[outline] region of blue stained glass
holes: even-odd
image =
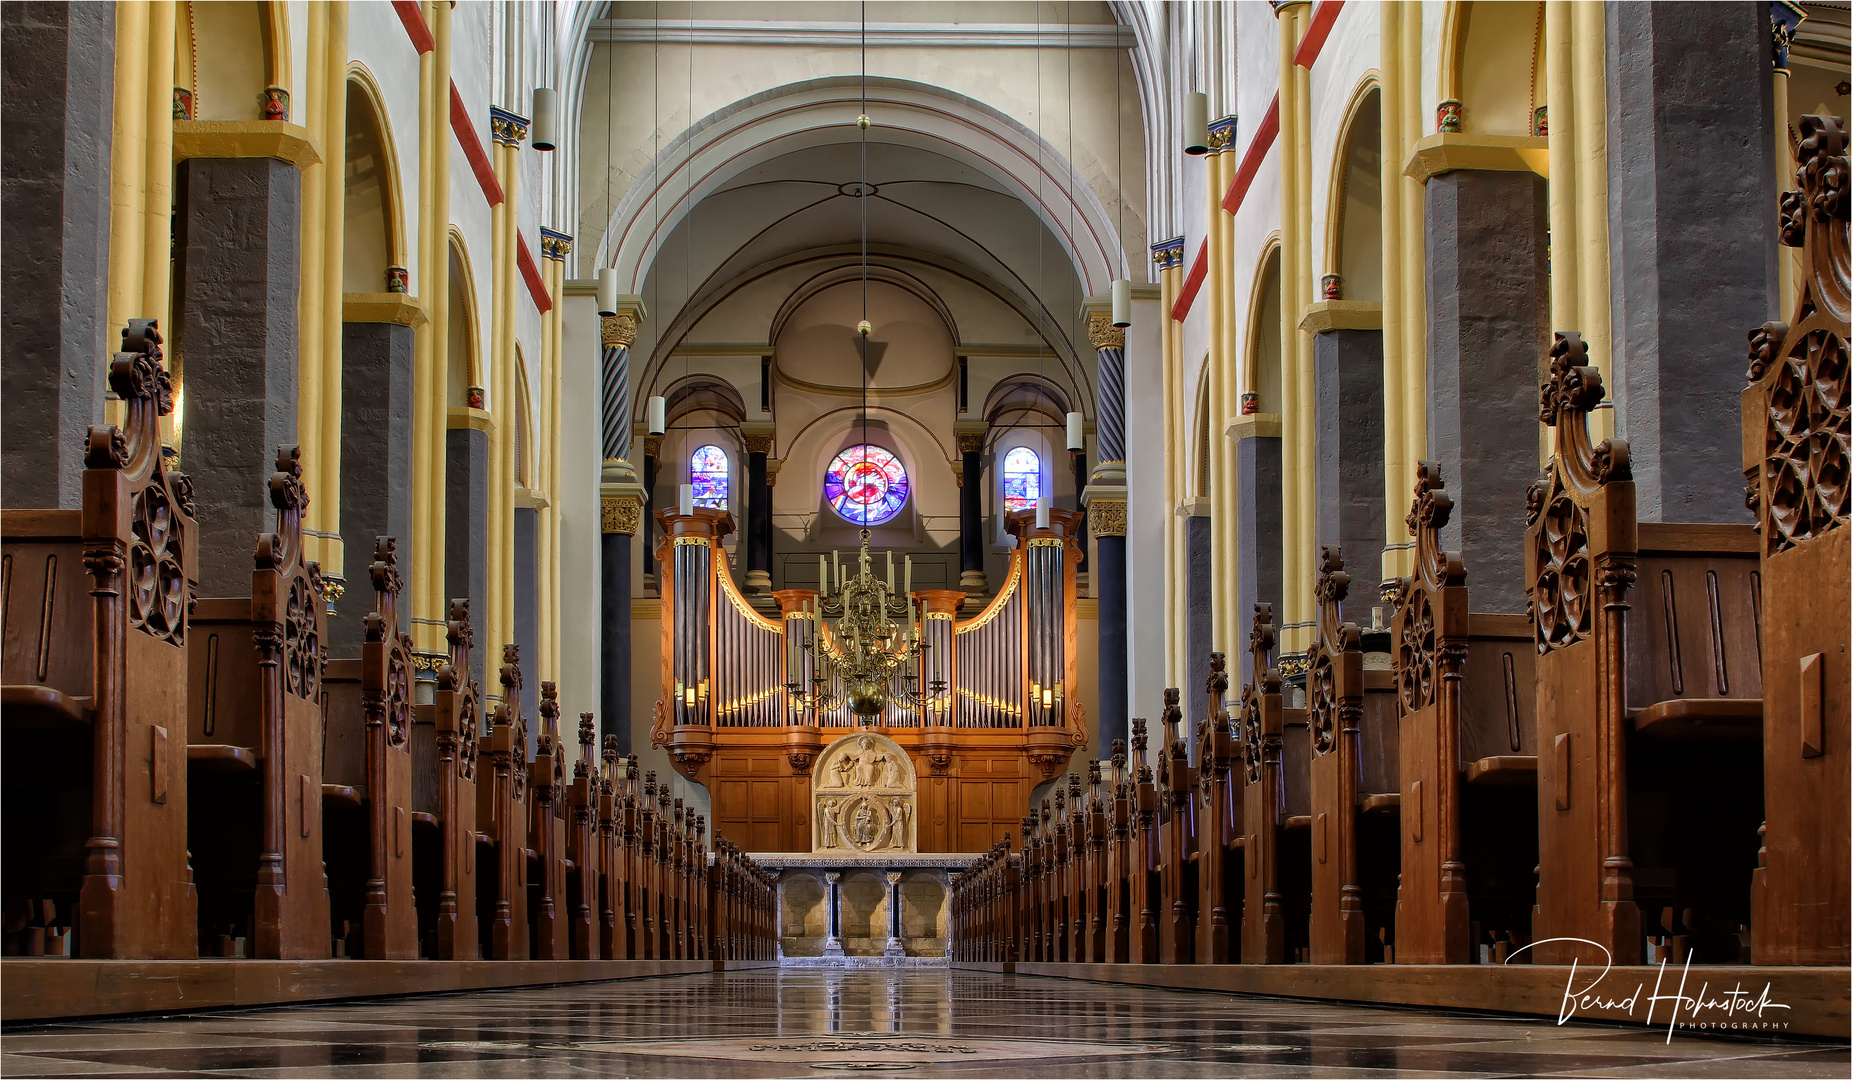
[[[1006,513],[1034,509],[1041,494],[1041,480],[1039,456],[1031,448],[1018,446],[1010,451],[1005,457],[1002,470],[1003,486],[1003,505]]]
[[[696,449],[691,460],[691,481],[694,487],[695,506],[724,510],[729,506],[730,471],[728,455],[721,447],[709,444]]]
[[[909,487],[908,478],[903,465],[895,455],[880,447],[864,444],[840,452],[828,466],[825,479],[825,496],[833,509],[846,520],[858,525],[877,525],[892,519],[905,504]]]

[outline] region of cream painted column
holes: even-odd
[[[1184,239],[1179,237],[1151,245],[1160,290],[1159,313],[1163,325],[1161,334],[1165,429],[1165,507],[1180,508],[1188,495],[1188,451],[1187,396],[1182,387],[1181,327],[1171,315],[1181,284]],[[1168,513],[1165,519],[1165,609],[1170,618],[1165,635],[1164,665],[1166,685],[1181,686],[1187,627],[1186,600],[1188,586],[1184,541],[1185,531],[1176,513]]]
[[[1408,493],[1401,480],[1408,467],[1408,445],[1404,429],[1403,367],[1403,327],[1406,317],[1405,292],[1402,274],[1402,206],[1406,193],[1401,181],[1407,141],[1402,122],[1402,100],[1409,87],[1403,71],[1401,51],[1403,3],[1391,0],[1378,6],[1380,34],[1379,62],[1382,75],[1381,120],[1381,254],[1384,433],[1385,549],[1381,558],[1381,580],[1386,583],[1406,575],[1401,547],[1409,538],[1401,510]]]
[[[148,114],[145,105],[151,58],[148,46],[149,20],[155,4],[123,0],[117,6],[111,176],[111,212],[107,314],[109,328],[106,335],[112,344],[117,341],[116,328],[127,326],[127,319],[143,317],[142,300],[146,158]]]
[[[172,189],[174,171],[172,106],[176,44],[176,3],[172,0],[157,0],[149,5],[148,69],[144,107],[148,116],[143,130],[147,165],[144,172],[143,239],[140,249],[144,264],[142,275],[142,310],[134,316],[159,319],[162,327],[170,326],[171,289]],[[119,344],[119,327],[111,329],[111,348]]]
[[[1222,220],[1230,217],[1221,208],[1224,180],[1222,162],[1234,128],[1233,118],[1222,118],[1209,126],[1209,153],[1205,159],[1205,276],[1202,300],[1206,302],[1208,350],[1205,362],[1205,436],[1201,444],[1207,455],[1207,486],[1200,494],[1208,499],[1211,531],[1210,588],[1211,641],[1219,645],[1229,640],[1227,630],[1232,619],[1235,541],[1232,516],[1222,511],[1232,505],[1232,473],[1227,440],[1217,435],[1230,414],[1226,406],[1234,379],[1233,352],[1223,334],[1232,319],[1229,237]],[[1184,671],[1192,674],[1207,661],[1185,646]],[[1180,685],[1194,698],[1195,679],[1187,677]],[[1185,430],[1194,433],[1193,416]]]
[[[544,317],[543,378],[543,427],[540,440],[545,449],[544,489],[550,505],[541,514],[543,570],[541,576],[543,610],[540,630],[546,662],[542,669],[548,679],[560,682],[562,641],[561,540],[560,518],[562,499],[560,478],[563,323],[566,260],[571,256],[573,237],[543,227],[540,233],[543,275],[553,305]]]

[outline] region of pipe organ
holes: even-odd
[[[697,507],[688,516],[667,508],[655,515],[662,528],[656,551],[663,599],[661,685],[651,742],[668,750],[680,772],[711,790],[717,824],[753,851],[809,849],[810,767],[824,746],[867,720],[907,750],[921,779],[921,851],[982,850],[1021,820],[1034,785],[1054,776],[1087,740],[1084,713],[1077,696],[1076,585],[1081,511],[1051,510],[1047,528],[1037,528],[1033,510],[1010,514],[1005,527],[1017,542],[1004,584],[980,612],[960,620],[965,594],[954,589],[910,592],[920,649],[887,683],[886,703],[875,717],[857,717],[848,704],[849,686],[821,654],[844,646],[817,617],[815,589],[786,589],[774,594],[779,614],[767,617],[735,585],[721,542],[736,526],[726,511]]]

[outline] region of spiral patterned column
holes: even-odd
[[[1126,739],[1130,708],[1128,687],[1129,653],[1127,634],[1126,513],[1128,492],[1125,484],[1124,329],[1112,325],[1110,308],[1089,300],[1088,325],[1090,340],[1098,355],[1098,407],[1095,425],[1097,461],[1082,498],[1087,511],[1087,525],[1094,538],[1094,558],[1089,568],[1090,589],[1099,602],[1099,747],[1109,747],[1115,739]]]

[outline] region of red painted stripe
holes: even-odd
[[[454,132],[491,207],[500,205],[506,199],[490,161],[478,136],[456,85],[452,81],[451,90],[451,121]]]
[[[541,314],[545,314],[553,307],[550,295],[530,252],[525,236],[517,234],[517,265],[525,281],[529,292]]]
[[[1324,0],[1315,8],[1305,34],[1294,56],[1294,65],[1311,70],[1328,38],[1338,14],[1344,4],[1344,0]]]
[[[1171,317],[1180,322],[1185,320],[1198,293],[1206,278],[1206,237],[1188,271],[1178,298],[1173,305]]]
[[[1277,93],[1242,158],[1235,177],[1222,202],[1223,209],[1232,214],[1237,212],[1257,174],[1270,148],[1277,138],[1279,131],[1279,103]]]
[[[414,0],[393,0],[392,5],[399,16],[417,52],[422,54],[434,51],[435,45],[434,38],[423,16],[421,5]]]

